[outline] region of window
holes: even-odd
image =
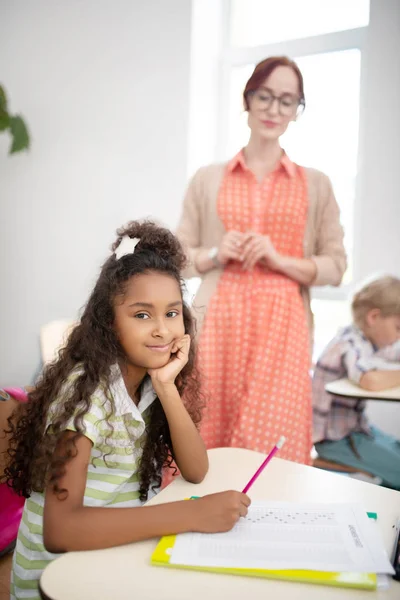
[[[354,29],[368,25],[369,19],[369,0],[278,0],[231,0],[231,17],[230,38],[232,46],[246,47],[270,44],[283,41]]]

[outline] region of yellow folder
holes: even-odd
[[[377,577],[375,573],[335,572],[327,572],[308,570],[274,570],[239,568],[229,568],[193,566],[174,564],[169,561],[171,557],[176,538],[175,534],[162,537],[152,555],[151,560],[151,565],[182,569],[211,572],[272,579],[292,581],[307,583],[350,588],[357,588],[367,590],[375,590],[377,586]],[[376,513],[367,513],[370,518],[376,519]]]
[[[175,542],[176,536],[172,535],[163,537],[158,544],[151,557],[151,565],[182,569],[232,574],[236,575],[293,581],[316,584],[350,588],[358,588],[368,590],[375,590],[377,585],[377,578],[375,574],[371,573],[359,573],[343,572],[345,573],[324,572],[308,570],[276,570],[228,568],[206,567],[199,567],[175,564],[170,563],[171,553]]]

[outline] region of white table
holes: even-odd
[[[400,402],[400,387],[397,387],[382,391],[374,392],[363,389],[350,381],[351,380],[344,378],[346,379],[341,379],[328,383],[325,387],[326,391],[339,396],[345,396],[358,399],[381,400],[397,402]]]
[[[386,591],[364,591],[253,578],[156,567],[150,565],[151,554],[157,543],[157,539],[105,550],[68,553],[52,562],[45,570],[41,579],[42,596],[51,600],[193,600],[322,600],[355,600],[363,598],[373,600],[395,600],[400,598],[400,583],[390,579],[390,589]],[[274,458],[251,489],[251,497],[255,500],[310,501],[321,502],[361,502],[366,510],[378,513],[378,523],[387,550],[391,553],[394,540],[394,525],[400,514],[400,492],[394,491],[309,467]],[[224,448],[209,451],[210,470],[204,482],[198,485],[190,484],[179,478],[152,500],[151,504],[180,500],[191,495],[202,495],[227,489],[241,489],[262,461],[264,455],[249,450]]]

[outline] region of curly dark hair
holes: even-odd
[[[65,495],[67,490],[59,488],[58,481],[65,472],[65,464],[76,455],[76,439],[85,433],[83,418],[90,409],[92,396],[98,386],[102,386],[108,398],[112,365],[125,360],[125,354],[114,329],[114,312],[113,303],[116,296],[123,294],[130,278],[141,273],[156,272],[169,275],[177,281],[182,293],[184,288],[181,272],[186,263],[186,257],[178,239],[168,230],[148,221],[133,221],[117,231],[118,238],[112,246],[113,253],[124,236],[140,239],[134,252],[117,260],[114,252],[105,262],[79,322],[70,335],[66,345],[60,352],[57,359],[46,367],[33,391],[29,395],[29,403],[18,408],[16,419],[9,419],[11,437],[8,462],[3,479],[19,494],[28,498],[33,491],[43,492],[49,483],[57,494]],[[150,413],[139,471],[140,493],[141,500],[146,500],[150,488],[154,489],[160,485],[164,466],[173,468],[173,452],[167,418],[157,397],[150,408]],[[199,426],[203,404],[199,377],[195,364],[195,348],[192,342],[188,361],[176,379],[177,388],[194,423]],[[57,444],[68,422],[72,417],[76,433],[63,442],[63,452],[58,457],[54,455]],[[189,308],[183,303],[183,316],[185,331],[193,340],[195,324]],[[64,396],[61,408],[51,421],[51,435],[45,430],[50,407],[59,396]],[[66,394],[63,387],[68,377],[75,370],[79,373]]]

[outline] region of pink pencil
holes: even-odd
[[[284,436],[281,436],[279,440],[266,458],[258,469],[251,478],[244,488],[242,493],[246,493],[256,480],[276,453],[281,449],[284,444],[286,440]]]

